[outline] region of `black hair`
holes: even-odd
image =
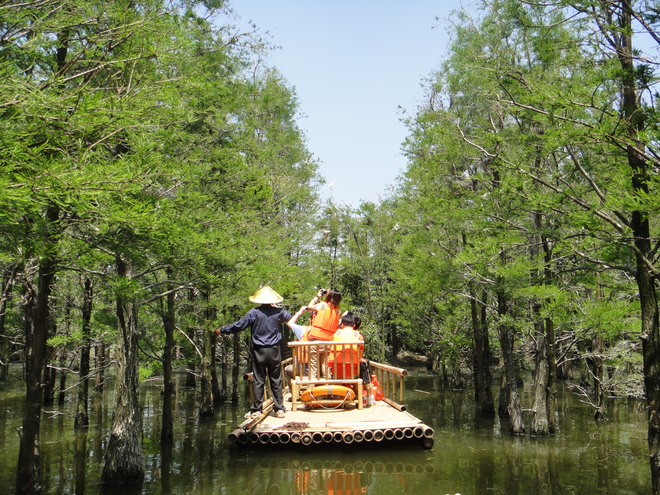
[[[356,314],[348,310],[341,318],[340,323],[344,326],[348,326],[353,328],[356,330],[360,328],[361,322],[361,318]]]

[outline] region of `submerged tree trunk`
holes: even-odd
[[[232,392],[231,397],[232,403],[238,403],[239,397],[238,385],[239,381],[240,361],[240,337],[238,333],[233,335],[233,353],[232,376]]]
[[[548,427],[550,435],[556,434],[557,429],[556,410],[557,412],[556,399],[556,395],[557,379],[555,371],[557,367],[556,363],[555,340],[554,321],[550,318],[545,318],[546,336],[546,355],[548,363],[548,377],[546,395],[547,393]]]
[[[517,368],[514,359],[514,336],[513,331],[509,324],[505,321],[508,314],[508,310],[506,298],[503,293],[498,293],[498,313],[501,321],[498,324],[498,332],[503,362],[505,385],[507,389],[508,401],[506,405],[506,412],[508,416],[509,428],[512,433],[518,435],[524,434],[525,430],[518,391],[518,383]],[[500,404],[500,410],[504,405]]]
[[[139,373],[138,346],[137,307],[132,295],[118,293],[117,300],[118,336],[116,358],[117,375],[116,382],[116,404],[113,416],[113,423],[106,451],[102,480],[104,484],[137,484],[142,482],[144,478],[143,456],[141,440],[142,426],[142,418],[139,395],[138,371]],[[129,279],[133,278],[133,269],[130,263],[118,256],[117,261],[117,276]]]
[[[99,344],[95,346],[95,366],[96,370],[94,382],[94,387],[97,392],[102,392],[104,388],[105,382],[105,367],[107,359],[106,358],[106,346],[102,341]]]
[[[653,264],[656,248],[652,245],[649,212],[633,210],[630,216],[629,226],[634,240],[635,274],[639,294],[641,311],[641,335],[645,390],[649,408],[647,437],[653,494],[660,494],[660,416],[658,412],[660,405],[660,325],[658,307],[657,285],[658,275]],[[638,76],[633,49],[633,5],[631,0],[618,0],[610,5],[605,6],[605,15],[614,16],[617,22],[617,36],[607,38],[612,43],[618,57],[621,68],[621,106],[625,118],[628,143],[626,148],[627,164],[632,172],[631,183],[633,191],[644,198],[651,194],[649,184],[651,174],[655,175],[654,169],[657,165],[644,157],[645,143],[640,140],[640,132],[645,131],[647,114],[643,107],[637,91]],[[616,23],[610,21],[600,29],[607,30]]]
[[[603,359],[604,345],[602,336],[597,335],[592,338],[590,348],[590,355],[587,360],[587,365],[591,375],[593,386],[594,398],[593,402],[594,412],[594,420],[599,421],[605,419],[605,412],[603,407],[605,395],[604,385],[604,361]]]
[[[217,345],[218,339],[214,332],[209,332],[211,347],[211,376],[212,398],[214,406],[220,405],[224,400],[224,392],[220,385],[216,366],[217,360]]]
[[[485,301],[478,302],[476,295],[476,291],[470,283],[471,301],[471,313],[473,330],[474,350],[475,395],[475,399],[480,403],[481,412],[485,414],[494,414],[495,410],[492,389],[492,376],[490,368],[491,357],[487,322],[485,318],[485,312],[486,310]]]
[[[82,338],[80,354],[79,384],[78,387],[76,416],[74,424],[74,428],[86,428],[89,424],[89,385],[90,363],[91,325],[91,320],[93,297],[93,289],[91,279],[85,278],[83,291],[82,312]]]
[[[537,329],[535,352],[534,400],[533,403],[533,409],[534,413],[531,424],[531,434],[535,436],[548,436],[550,432],[548,403],[547,398],[548,384],[550,371],[548,366],[547,351],[547,341],[544,329],[544,321],[539,319],[535,325]],[[541,312],[536,312],[538,316]]]
[[[38,270],[38,284],[34,312],[26,323],[32,327],[25,328],[29,332],[27,336],[26,355],[26,394],[20,442],[16,482],[16,494],[32,494],[40,492],[40,453],[39,436],[43,394],[42,378],[44,370],[48,333],[50,328],[50,297],[55,276],[56,263],[55,240],[47,237],[46,242],[47,248]],[[50,225],[54,225],[58,218],[58,210],[54,206],[47,210],[47,219]]]
[[[47,343],[44,366],[44,375],[43,382],[44,386],[43,393],[43,404],[47,406],[53,405],[54,401],[55,386],[57,373],[55,368],[52,364],[54,360],[55,349]],[[50,338],[55,336],[56,332],[55,327],[51,320],[50,325],[49,333],[47,340]]]
[[[218,406],[223,401],[222,396],[222,392],[219,383],[216,366],[217,356],[217,337],[211,328],[211,323],[217,320],[217,309],[209,304],[209,296],[208,293],[206,302],[207,306],[206,315],[206,321],[207,327],[204,331],[209,334],[210,356],[209,358],[210,368],[211,392],[213,405]]]
[[[201,370],[201,396],[199,413],[201,418],[212,418],[216,416],[213,407],[212,369],[213,367],[213,349],[211,335],[211,331],[207,328],[202,328],[202,345]],[[206,308],[205,313],[204,323],[210,321],[210,315],[208,306],[209,302],[209,297],[208,292],[204,291],[202,295]]]
[[[221,365],[221,371],[220,375],[221,385],[221,392],[220,401],[225,402],[228,398],[228,379],[227,375],[228,371],[227,362],[228,351],[227,346],[227,339],[221,338],[220,341],[220,349],[221,355],[220,359]]]
[[[11,295],[16,277],[17,265],[15,264],[10,267],[5,268],[3,275],[2,286],[2,290],[0,294],[0,335],[5,335],[5,321],[6,309],[11,299]],[[0,382],[5,382],[8,378],[9,366],[8,361],[10,348],[8,339],[0,337]]]
[[[173,370],[174,334],[176,324],[175,305],[175,293],[171,284],[166,299],[166,310],[163,315],[163,323],[165,334],[165,344],[163,352],[163,412],[161,436],[161,443],[166,444],[172,443],[174,439],[174,418],[173,414],[175,387],[174,385]],[[172,270],[168,268],[167,275],[171,278]]]
[[[488,325],[486,317],[486,303],[487,291],[483,291],[483,300],[478,300],[476,284],[470,281],[469,285],[471,317],[474,347],[473,356],[475,398],[480,404],[482,413],[487,414],[494,414],[495,410],[492,392],[492,376],[490,368],[491,357],[488,330]],[[461,235],[463,247],[467,247],[467,235],[463,232]]]
[[[201,393],[199,413],[201,418],[211,418],[215,416],[213,407],[212,384],[211,376],[212,360],[211,340],[210,331],[206,330],[202,332],[203,345],[202,346],[201,371]]]

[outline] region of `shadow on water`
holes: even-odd
[[[41,436],[43,481],[46,494],[161,495],[236,493],[259,494],[434,494],[457,493],[466,494],[637,494],[650,492],[643,405],[638,401],[611,401],[608,406],[609,421],[599,424],[593,422],[590,409],[564,388],[560,388],[557,400],[559,433],[550,438],[511,437],[499,417],[483,417],[475,408],[471,390],[457,391],[444,389],[437,377],[412,372],[406,380],[406,403],[409,412],[435,429],[435,447],[429,451],[414,447],[385,446],[329,450],[253,448],[238,450],[230,448],[228,435],[241,421],[247,406],[222,405],[214,421],[200,421],[197,412],[197,393],[178,384],[176,399],[174,444],[164,447],[160,445],[160,381],[150,381],[142,385],[145,481],[141,486],[104,487],[100,483],[104,450],[111,421],[114,398],[112,392],[94,396],[90,408],[90,425],[87,430],[73,431],[74,393],[63,406],[50,406],[44,411]],[[13,493],[22,413],[23,385],[18,379],[6,384],[0,384],[0,493]],[[524,404],[531,404],[529,397],[523,396]]]

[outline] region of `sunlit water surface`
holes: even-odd
[[[220,407],[216,421],[199,421],[195,391],[179,386],[177,391],[175,443],[164,451],[160,445],[160,381],[143,383],[145,482],[140,488],[107,489],[100,485],[104,450],[112,416],[113,393],[94,394],[90,412],[90,426],[86,433],[74,432],[75,394],[71,392],[64,406],[46,406],[42,421],[41,446],[44,494],[102,494],[106,495],[169,494],[379,494],[464,494],[650,494],[650,480],[643,405],[640,401],[615,400],[608,404],[608,422],[594,424],[591,410],[562,385],[558,394],[558,434],[550,438],[511,437],[499,418],[482,418],[474,406],[472,390],[454,391],[444,388],[437,377],[418,372],[406,378],[406,403],[408,411],[435,429],[435,446],[430,450],[409,446],[404,447],[388,446],[328,450],[303,448],[281,449],[262,447],[239,450],[231,448],[227,436],[242,420],[246,405]],[[7,384],[0,384],[0,494],[14,494],[19,437],[22,415],[23,383],[16,379]],[[524,396],[524,407],[531,407],[529,396]],[[20,375],[20,369],[12,368],[13,375]]]

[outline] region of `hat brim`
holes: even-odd
[[[252,302],[256,304],[277,304],[282,302],[284,297],[262,296],[260,297],[250,296],[249,299]]]
[[[250,301],[256,304],[277,304],[283,302],[283,297],[271,288],[266,286],[258,290],[256,293],[249,297]]]

